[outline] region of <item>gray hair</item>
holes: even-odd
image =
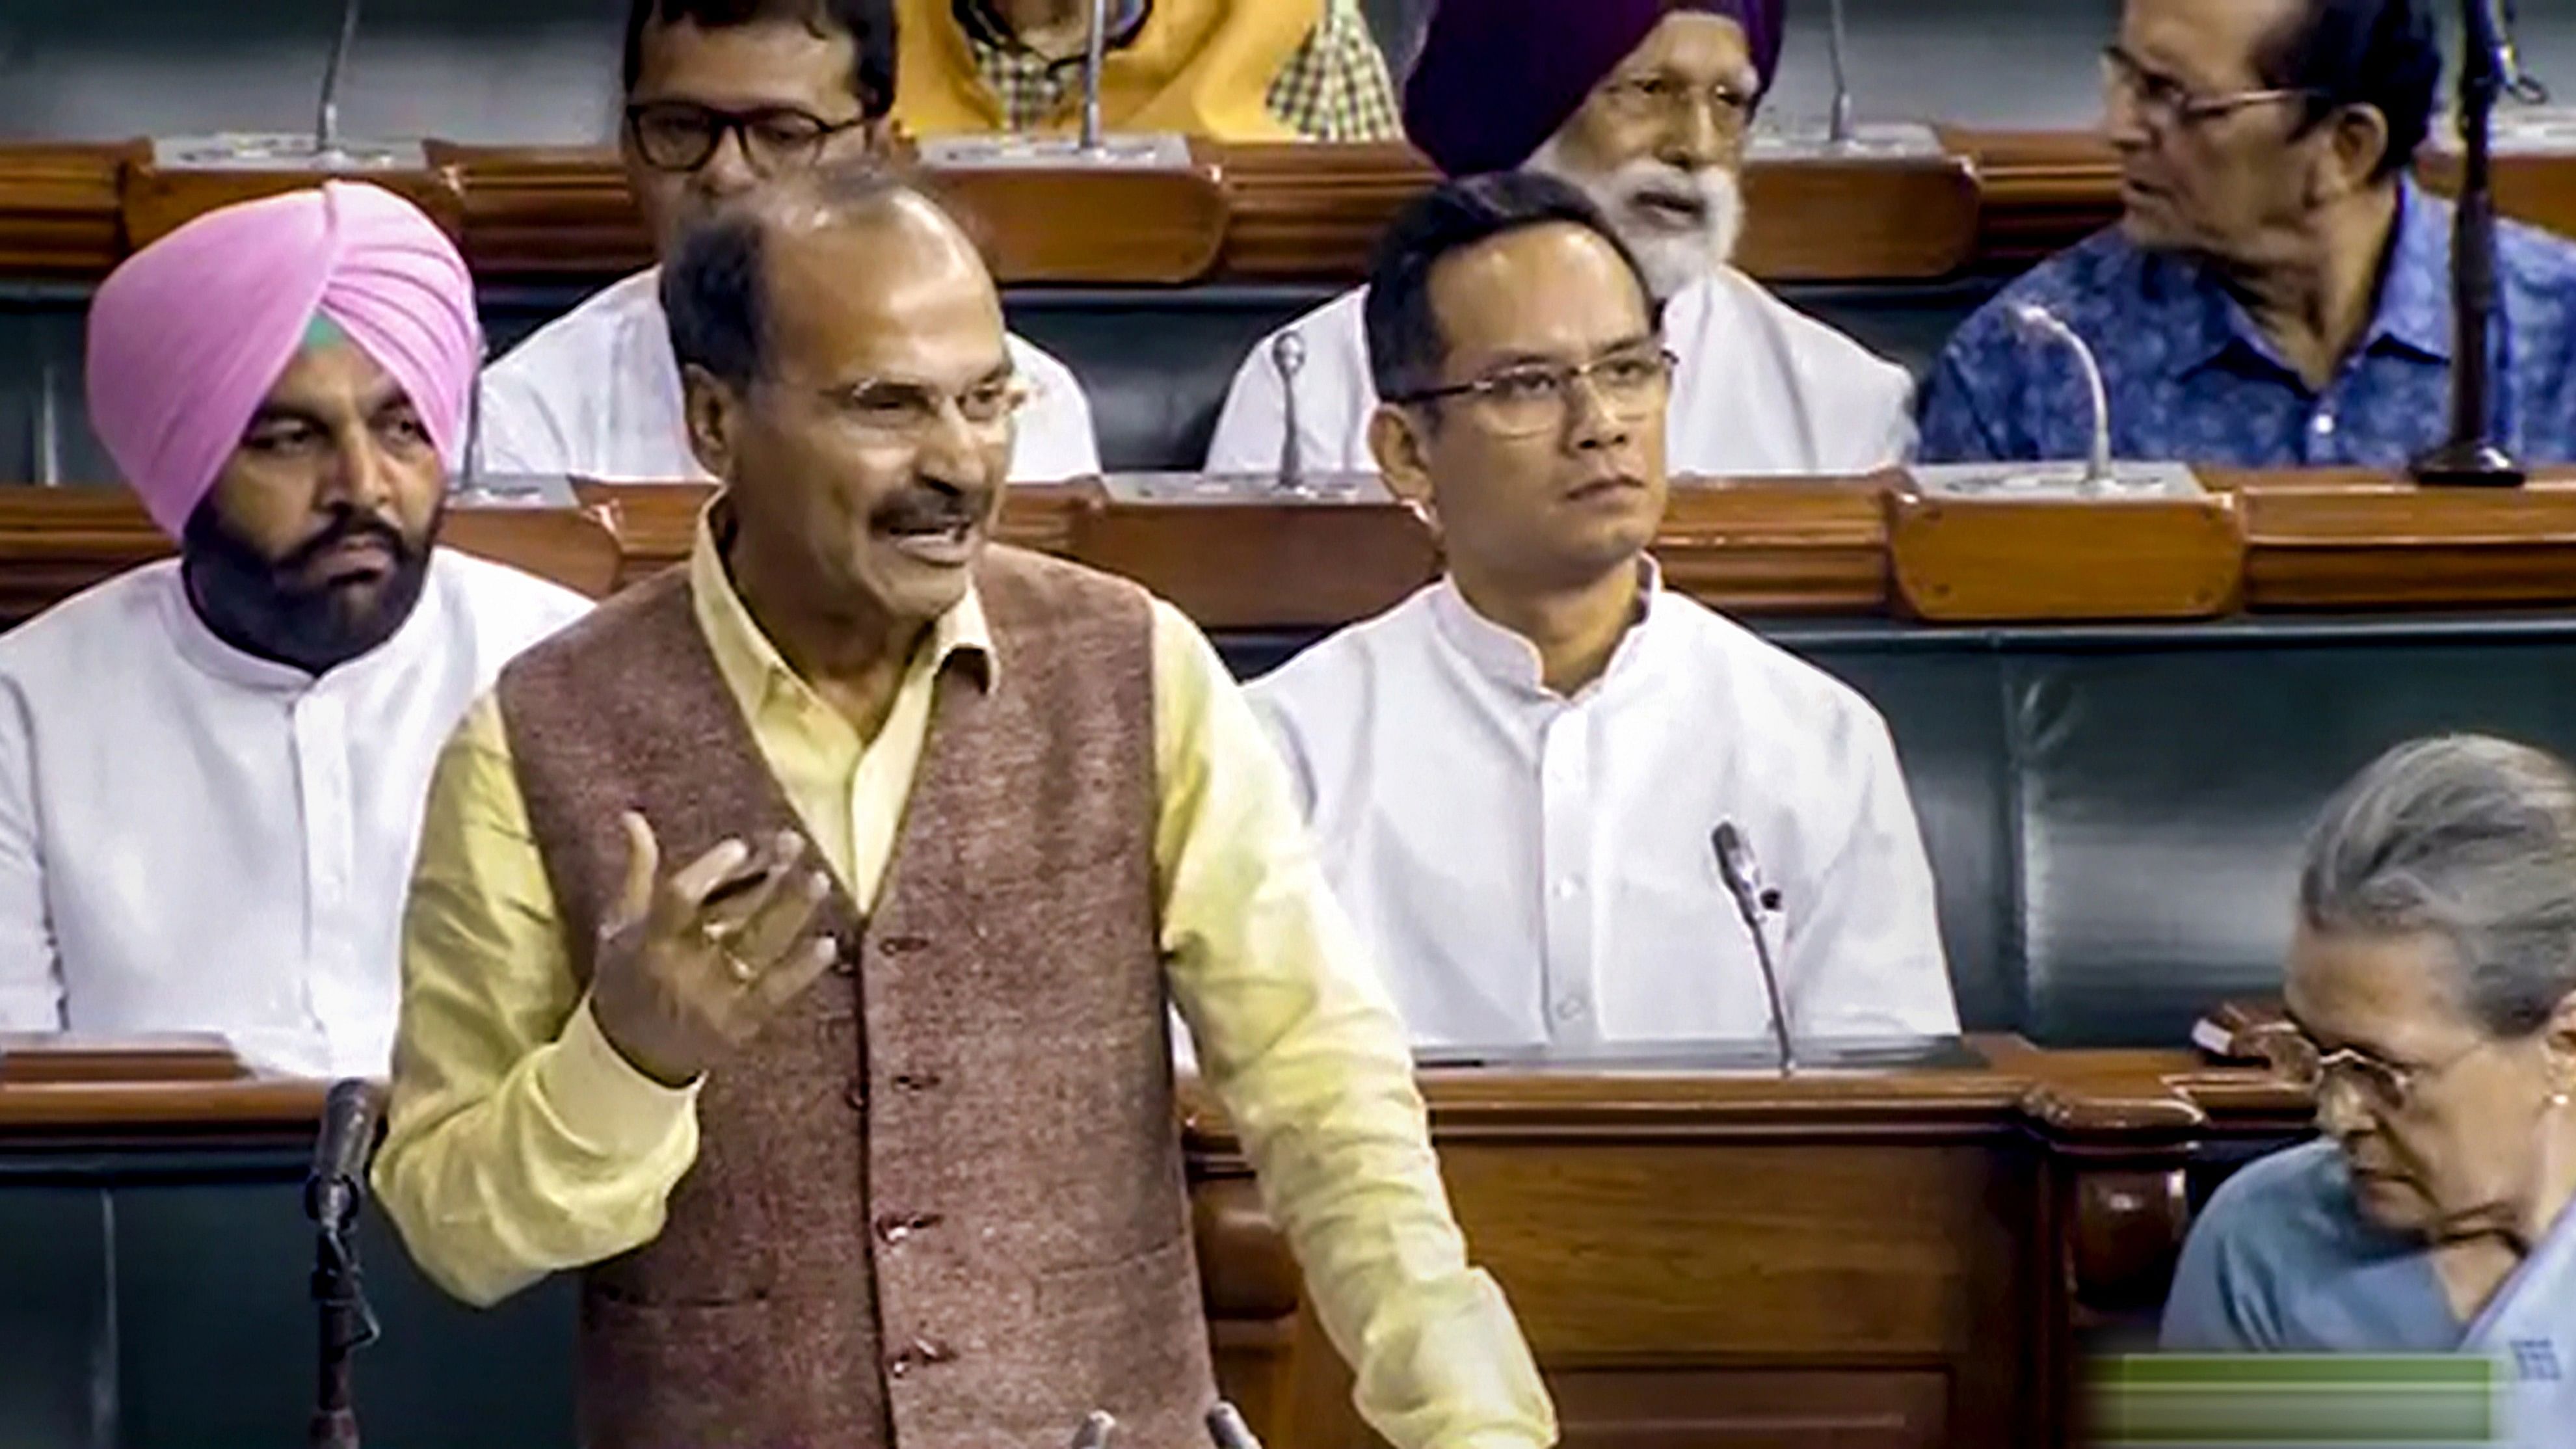
[[[2450,735],[2409,742],[2384,754],[2334,796],[2309,840],[2299,885],[2300,918],[2311,931],[2342,934],[2429,934],[2447,943],[2456,962],[2455,994],[2468,1013],[2496,1038],[2526,1037],[2541,1030],[2576,988],[2576,769],[2537,749],[2488,736]]]

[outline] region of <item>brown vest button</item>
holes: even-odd
[[[880,1215],[874,1225],[877,1234],[888,1245],[900,1244],[915,1233],[938,1226],[944,1220],[942,1215],[934,1213],[914,1214],[890,1214]]]

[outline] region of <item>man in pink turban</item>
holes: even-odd
[[[337,183],[208,213],[135,255],[99,288],[88,324],[87,386],[94,431],[180,555],[99,584],[0,640],[0,1030],[217,1031],[262,1066],[317,1075],[383,1073],[396,1014],[399,915],[428,779],[448,730],[508,658],[585,610],[581,597],[510,569],[434,547],[450,468],[460,456],[481,343],[470,276],[450,241],[414,206],[374,186]]]
[[[1405,95],[1408,138],[1451,178],[1526,168],[1574,183],[1592,199],[1642,266],[1662,309],[1666,345],[1680,358],[1667,411],[1671,468],[1680,475],[1852,474],[1901,460],[1912,444],[1912,380],[1905,371],[1776,298],[1731,263],[1745,215],[1739,180],[1755,110],[1769,89],[1782,50],[1782,0],[1440,0]],[[1293,323],[1307,361],[1295,378],[1293,410],[1272,359],[1277,337],[1265,340],[1239,370],[1210,451],[1212,472],[1270,471],[1293,418],[1307,467],[1376,472],[1366,435],[1377,404],[1363,332],[1363,294],[1354,291]]]

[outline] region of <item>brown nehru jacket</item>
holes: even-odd
[[[702,1088],[700,1156],[674,1192],[660,1237],[585,1274],[580,1327],[580,1437],[592,1449],[1057,1449],[1091,1408],[1115,1413],[1132,1449],[1196,1449],[1213,1390],[1184,1196],[1157,933],[1151,611],[1141,590],[1073,566],[997,547],[976,572],[998,657],[953,656],[938,683],[930,734],[874,920],[836,891],[825,912],[843,961]],[[666,865],[690,860],[725,838],[799,827],[700,635],[684,570],[636,588],[513,663],[497,690],[521,789],[582,978],[625,865],[620,811],[639,807],[658,831]]]

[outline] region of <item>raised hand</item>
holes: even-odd
[[[808,865],[808,844],[792,830],[753,845],[730,838],[664,878],[656,836],[642,815],[629,811],[622,818],[630,855],[618,907],[599,942],[592,982],[592,1009],[603,1035],[638,1071],[667,1086],[686,1085],[752,1040],[767,1022],[831,967],[838,952],[833,942],[815,936],[815,917],[832,884],[827,874]]]

